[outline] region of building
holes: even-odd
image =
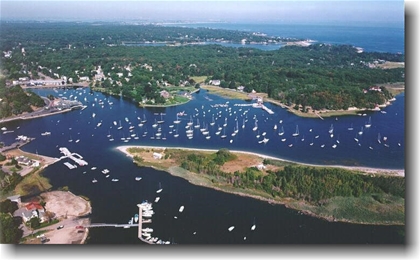
[[[217,86],[221,85],[220,84],[220,80],[211,80],[210,79],[209,84]]]
[[[156,159],[160,160],[161,158],[162,160],[163,155],[159,153],[154,152],[153,154],[153,158]]]
[[[29,221],[32,218],[38,217],[41,223],[45,221],[45,212],[44,207],[37,202],[31,202],[27,204],[26,204],[23,211],[22,212],[22,217],[25,222]]]
[[[168,91],[164,90],[160,92],[160,96],[161,96],[166,99],[168,99],[170,97],[170,93]]]

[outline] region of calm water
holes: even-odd
[[[201,91],[194,96],[194,100],[184,105],[165,109],[143,109],[126,100],[84,90],[35,90],[41,95],[53,94],[80,100],[88,105],[86,109],[27,121],[13,122],[3,125],[15,132],[1,135],[1,141],[11,144],[18,134],[37,138],[25,146],[24,150],[56,157],[60,156],[58,148],[64,146],[82,155],[90,165],[71,170],[59,162],[47,168],[44,173],[56,187],[68,186],[74,193],[88,196],[92,200],[93,212],[91,217],[93,223],[126,223],[138,210],[136,205],[144,200],[153,201],[157,195],[155,191],[161,186],[160,201],[154,204],[153,234],[159,238],[181,244],[211,243],[218,244],[231,243],[280,244],[297,243],[311,244],[316,243],[401,243],[397,227],[381,227],[336,223],[332,223],[305,216],[279,205],[272,205],[256,200],[223,193],[190,184],[184,180],[153,169],[136,167],[126,156],[116,151],[115,147],[121,145],[152,145],[196,147],[217,149],[224,147],[234,150],[246,150],[309,163],[331,163],[388,168],[404,168],[404,95],[399,95],[393,105],[386,108],[386,114],[378,112],[362,116],[354,116],[326,119],[306,119],[297,117],[276,106],[267,104],[276,114],[271,115],[242,101],[227,100]],[[135,229],[96,228],[92,230],[88,243],[140,243]],[[194,128],[194,139],[187,139],[185,127],[192,117],[194,124],[208,124],[211,139],[207,140],[198,128]],[[161,136],[167,140],[150,139],[159,131],[151,125],[162,118],[165,122],[161,126]],[[356,134],[360,129],[371,117],[372,126],[361,135]],[[388,148],[377,142],[377,133],[387,137]],[[256,135],[264,133],[269,140],[266,144],[259,143]],[[178,112],[184,112],[179,125],[173,124]],[[100,170],[108,168],[111,176],[107,180]],[[328,130],[332,124],[334,128],[334,138],[330,137]],[[236,136],[230,135],[236,127],[238,121],[239,131]],[[215,134],[219,125],[224,129],[219,136]],[[300,134],[297,138],[293,136],[297,124]],[[52,136],[40,136],[44,131],[50,131]],[[282,137],[278,135],[282,125],[285,133]],[[182,204],[186,209],[181,213],[177,211]],[[258,226],[253,232],[249,229],[254,223]],[[145,117],[147,121],[141,128],[139,124]],[[224,131],[227,136],[226,140],[219,137]],[[253,131],[256,119],[259,130]],[[141,181],[134,181],[135,176],[143,177]],[[120,182],[110,182],[111,178],[118,178]],[[99,181],[95,185],[91,182],[94,177]],[[231,233],[227,229],[231,226],[236,226]],[[132,137],[127,143],[120,139]],[[173,137],[178,128],[179,138]],[[353,140],[356,135],[361,146]],[[347,130],[352,123],[355,130]],[[336,149],[331,146],[339,140]],[[209,125],[215,118],[214,126]],[[120,123],[123,129],[117,130]],[[116,140],[110,141],[108,135]],[[137,140],[131,134],[139,136]],[[97,169],[91,170],[94,165]]]
[[[339,25],[335,24],[331,25],[277,24],[225,23],[202,23],[198,24],[179,24],[180,26],[193,27],[206,27],[218,29],[240,30],[241,31],[265,33],[270,36],[274,36],[316,40],[323,43],[351,45],[364,48],[365,51],[372,52],[377,52],[404,53],[404,27],[395,25],[391,26],[386,24],[380,25],[373,25],[369,24],[363,25]],[[250,46],[258,48],[260,46]]]

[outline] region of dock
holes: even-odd
[[[59,148],[60,152],[64,154],[65,155],[59,158],[60,160],[65,158],[69,158],[76,162],[78,165],[83,166],[88,165],[88,164],[85,160],[84,161],[82,156],[76,153],[72,153],[65,147],[61,147]]]
[[[137,204],[137,205],[139,209],[139,214],[138,212],[139,217],[138,232],[138,238],[143,242],[149,244],[154,244],[154,243],[144,238],[143,239],[142,232],[142,224],[146,222],[143,222],[143,206],[141,204]],[[150,221],[151,223],[151,218]]]

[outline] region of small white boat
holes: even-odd
[[[135,177],[136,182],[137,181],[139,181],[143,178],[141,177]]]
[[[229,233],[230,232],[236,227],[232,226],[228,228]]]
[[[93,178],[92,183],[96,183],[97,181],[98,180],[94,179]]]
[[[117,182],[120,180],[115,178],[110,181]]]
[[[183,212],[184,208],[184,206],[182,206],[179,208],[179,212]]]
[[[251,230],[255,230],[256,226],[255,223],[251,228]]]
[[[154,201],[156,204],[160,199],[160,197],[156,197]]]

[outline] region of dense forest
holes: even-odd
[[[220,81],[220,87],[235,89],[239,86],[244,86],[244,92],[257,91],[267,93],[269,97],[288,105],[301,105],[304,112],[310,107],[317,110],[322,109],[373,108],[378,104],[383,104],[393,96],[383,87],[378,91],[369,91],[370,87],[376,84],[404,81],[404,68],[382,69],[375,65],[388,61],[404,62],[404,55],[389,53],[360,53],[352,46],[316,43],[308,47],[288,46],[271,51],[266,51],[247,47],[234,48],[217,45],[218,41],[228,40],[234,42],[243,39],[260,42],[273,41],[274,37],[258,36],[252,33],[201,28],[168,27],[149,25],[128,25],[53,23],[40,24],[2,23],[1,51],[5,52],[12,51],[11,58],[2,57],[2,71],[11,80],[21,77],[40,78],[44,75],[54,78],[64,78],[68,81],[77,82],[83,77],[89,77],[92,86],[104,88],[109,92],[123,95],[136,101],[160,99],[159,91],[173,87],[198,84],[191,77],[204,76],[207,82],[212,79]],[[148,46],[124,45],[125,41],[138,42],[189,42],[212,41],[212,45]],[[285,40],[276,37],[276,41]]]

